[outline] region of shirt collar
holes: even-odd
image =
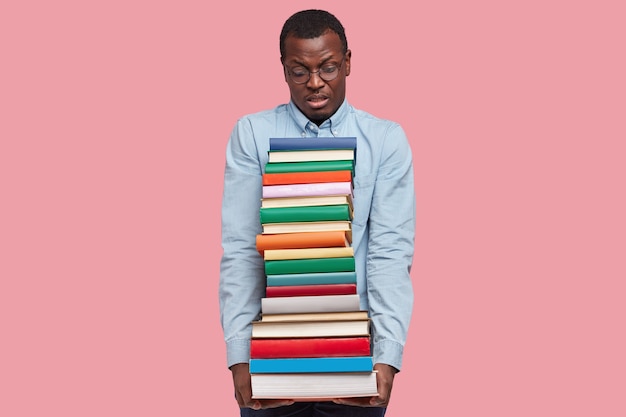
[[[343,103],[331,117],[322,123],[319,129],[327,128],[332,131],[339,131],[342,122],[346,119],[350,106],[346,99],[344,99]],[[314,125],[297,107],[291,99],[288,105],[289,113],[301,132],[306,132],[309,123]]]

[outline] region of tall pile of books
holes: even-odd
[[[264,256],[266,279],[266,294],[262,301],[261,319],[252,323],[250,368],[253,398],[276,398],[304,400],[377,395],[376,378],[370,350],[370,323],[367,312],[360,310],[351,230],[353,214],[353,178],[356,159],[356,137],[336,138],[271,138],[268,159],[263,177],[263,196],[259,217],[264,231],[256,237],[257,250]]]

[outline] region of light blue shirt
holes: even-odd
[[[358,289],[362,309],[370,311],[372,340],[374,362],[401,368],[402,355],[413,306],[413,290],[409,273],[413,258],[415,221],[415,198],[411,150],[402,127],[394,122],[377,118],[352,106],[345,100],[336,113],[319,127],[307,119],[292,102],[239,119],[234,128],[227,146],[222,211],[222,253],[219,294],[221,318],[227,350],[227,366],[248,361],[250,356],[251,321],[258,319],[261,311],[261,299],[265,293],[264,261],[256,249],[256,235],[262,231],[259,214],[262,189],[262,176],[268,155],[270,137],[357,137],[357,151],[354,181],[354,215],[352,227]]]

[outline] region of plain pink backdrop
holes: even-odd
[[[418,214],[414,279],[416,304],[402,371],[397,377],[388,416],[626,416],[625,302],[626,256],[626,108],[624,7],[621,1],[490,1],[384,2],[280,1],[264,2],[138,1],[60,1],[3,2],[0,14],[0,416],[238,416],[225,356],[218,311],[219,214],[225,145],[236,118],[288,100],[279,62],[278,35],[285,18],[301,8],[328,8],[344,22],[353,57],[347,97],[356,106],[403,124],[414,152]]]

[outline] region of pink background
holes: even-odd
[[[388,416],[626,416],[625,301],[626,253],[626,147],[625,16],[621,1],[490,1],[384,2],[288,1],[252,2],[150,1],[4,1],[0,7],[0,247],[0,416],[237,416],[218,316],[219,213],[225,144],[238,116],[274,106],[289,99],[279,63],[278,36],[283,21],[299,8],[327,8],[344,22],[353,56],[347,94],[353,105],[401,123],[410,138],[415,158],[418,216],[414,278],[416,303],[403,369],[396,381]]]

